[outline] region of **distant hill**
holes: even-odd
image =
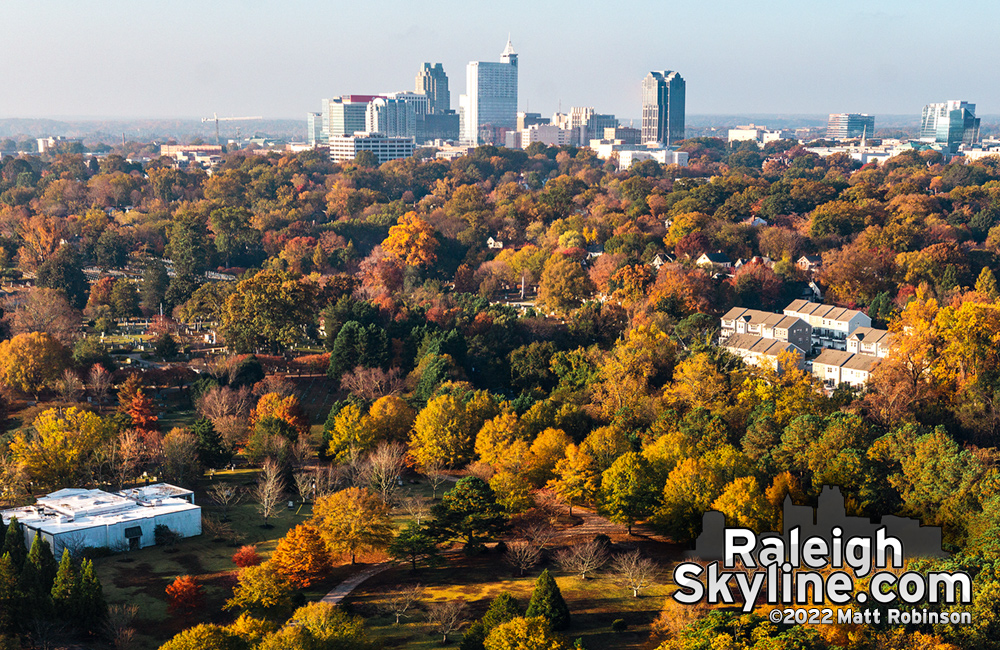
[[[67,120],[10,118],[0,120],[0,138],[12,138],[17,139],[59,136],[84,139],[84,144],[95,144],[101,142],[109,144],[120,143],[124,132],[126,140],[147,142],[173,139],[186,144],[199,138],[207,142],[215,142],[215,125],[211,122],[203,123],[199,120],[183,119],[84,120]],[[284,119],[272,120],[266,119],[257,121],[225,122],[220,123],[220,134],[223,140],[236,136],[238,128],[240,136],[259,136],[287,140],[304,140],[306,129],[305,121]]]

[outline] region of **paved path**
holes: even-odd
[[[352,576],[339,584],[325,596],[319,602],[329,603],[334,605],[338,604],[352,592],[356,588],[366,580],[384,571],[393,566],[394,562],[384,562],[372,566]]]

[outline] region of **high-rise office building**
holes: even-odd
[[[324,143],[323,136],[323,123],[322,114],[311,112],[307,114],[307,143],[313,146]]]
[[[827,132],[827,138],[833,140],[846,140],[861,137],[872,137],[875,129],[875,119],[874,115],[848,113],[850,114],[829,114]]]
[[[369,102],[378,97],[373,95],[345,95],[337,99],[324,100],[324,111],[328,114],[324,118],[324,125],[327,129],[326,135],[328,139],[337,136],[349,136],[357,132],[367,130],[366,115]]]
[[[366,126],[364,130],[371,133],[379,133],[389,137],[415,137],[417,116],[414,103],[408,102],[400,98],[389,98],[377,97],[368,103],[366,111]]]
[[[961,144],[972,145],[979,141],[980,118],[975,117],[975,105],[957,99],[942,103],[927,104],[924,108],[922,114],[920,140],[927,142],[933,142],[947,145],[951,153],[956,152]]]
[[[685,138],[685,80],[675,71],[652,71],[644,79],[642,83],[642,143],[656,142],[669,146]]]
[[[509,38],[498,62],[470,62],[467,67],[466,94],[460,97],[461,127],[461,140],[469,144],[503,144],[505,131],[516,128],[518,77],[518,58]]]
[[[445,113],[451,109],[448,79],[441,63],[432,64],[425,62],[416,76],[415,83],[415,91],[428,96],[428,112],[432,114]]]

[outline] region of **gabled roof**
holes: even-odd
[[[746,322],[755,324],[759,323],[771,327],[785,329],[789,329],[794,326],[797,321],[807,324],[798,317],[756,310],[734,307],[723,316],[721,320],[742,320]]]
[[[748,334],[734,334],[724,341],[723,347],[731,349],[748,351],[757,354],[769,356],[777,356],[781,353],[787,351],[796,352],[804,355],[803,351],[793,344],[776,339],[764,338]]]
[[[881,359],[876,356],[830,349],[824,349],[817,358],[813,360],[814,367],[817,364],[832,366],[849,369],[870,372]]]
[[[702,254],[702,255],[699,259],[705,258],[706,260],[715,264],[728,264],[732,262],[729,257],[723,253],[719,252],[712,253],[708,252]]]
[[[838,321],[849,321],[861,313],[859,311],[798,299],[789,304],[784,311],[788,315],[790,311],[796,314],[800,314]]]
[[[812,264],[822,264],[822,257],[818,255],[803,255],[796,261],[800,262],[805,261]]]
[[[867,344],[873,344],[885,346],[891,345],[892,339],[892,335],[889,331],[870,327],[857,327],[854,331],[848,338],[850,340],[857,340],[862,343]]]

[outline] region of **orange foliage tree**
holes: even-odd
[[[233,563],[240,568],[244,568],[261,564],[262,559],[256,551],[255,545],[244,545],[237,550],[232,557]]]
[[[301,433],[308,433],[309,427],[298,400],[295,396],[282,397],[279,393],[264,393],[251,415],[251,428],[261,421],[269,417],[273,417],[284,421]]]
[[[297,587],[308,587],[327,573],[332,567],[332,556],[318,529],[310,524],[300,524],[292,529],[280,540],[270,561],[281,574],[285,576]]]
[[[388,237],[382,242],[382,249],[387,256],[397,259],[409,266],[432,266],[437,260],[436,251],[438,243],[434,236],[434,228],[426,221],[420,218],[416,213],[411,211],[403,215],[399,220],[397,224],[389,229]]]
[[[165,589],[169,599],[168,609],[172,614],[190,615],[203,605],[203,588],[192,575],[184,575],[177,578]]]

